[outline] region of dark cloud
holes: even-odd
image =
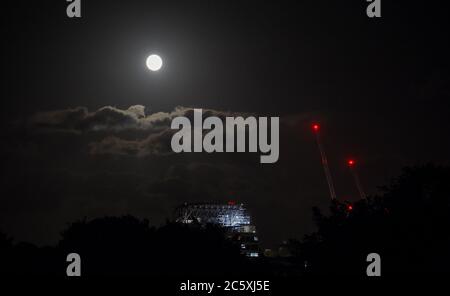
[[[152,117],[146,118],[145,113],[145,107],[140,105],[136,105],[124,110],[109,106],[103,107],[93,112],[89,112],[87,108],[83,107],[78,107],[73,109],[69,109],[36,113],[30,120],[30,124],[35,127],[40,128],[81,132],[86,131],[119,131],[133,129],[143,129],[150,128],[153,120],[157,121],[161,113]]]
[[[170,123],[174,117],[183,116],[193,120],[193,108],[179,106],[170,112],[157,112],[146,115],[146,108],[142,105],[134,105],[125,110],[110,106],[106,106],[90,113],[86,107],[80,107],[54,111],[40,112],[32,116],[29,120],[30,126],[34,128],[59,131],[94,132],[100,132],[104,131],[111,132],[117,132],[133,130],[158,131],[170,128]],[[242,115],[245,113],[219,111],[210,109],[203,109],[204,117],[211,116],[216,116],[223,119],[227,116],[233,116]]]
[[[42,112],[35,114],[29,121],[31,125],[44,129],[48,128],[52,130],[73,131],[79,131],[81,122],[86,119],[89,114],[87,108],[83,107],[78,107],[76,108],[56,111]]]
[[[109,136],[97,142],[89,143],[90,151],[89,149],[90,154],[95,155],[107,154],[114,155],[126,155],[140,157],[144,157],[150,155],[164,155],[171,154],[172,152],[170,144],[170,140],[173,133],[169,130],[151,134],[146,138],[138,140],[129,140],[120,138],[116,136]]]
[[[125,155],[143,157],[154,154],[166,155],[172,153],[170,142],[171,138],[175,131],[170,128],[171,123],[173,118],[180,116],[186,117],[193,121],[193,108],[179,106],[170,112],[157,112],[146,115],[144,105],[135,105],[124,110],[114,107],[106,106],[90,113],[86,107],[37,113],[29,119],[28,123],[32,130],[49,132],[94,133],[105,135],[102,139],[89,144],[89,153],[93,155],[109,154],[114,155]],[[249,114],[205,109],[203,113],[203,117],[215,116],[224,119],[228,116],[244,116]]]

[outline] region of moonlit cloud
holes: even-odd
[[[151,155],[163,155],[172,154],[170,140],[175,131],[170,128],[172,119],[179,116],[183,116],[193,120],[193,108],[180,106],[169,112],[157,112],[146,114],[146,108],[142,105],[134,105],[125,110],[110,106],[102,107],[95,111],[90,112],[86,107],[80,107],[54,111],[40,112],[32,116],[29,121],[30,127],[37,131],[79,133],[97,133],[101,139],[92,141],[89,145],[89,154],[94,155],[110,155],[143,157]],[[223,119],[228,116],[245,116],[245,113],[232,112],[207,109],[203,109],[203,117],[214,116]]]
[[[61,130],[82,132],[93,131],[104,131],[119,132],[125,130],[156,130],[170,127],[170,122],[174,117],[185,116],[191,119],[193,118],[193,108],[179,106],[170,112],[157,112],[146,115],[146,108],[142,105],[133,105],[126,110],[110,106],[102,107],[95,111],[91,112],[85,107],[81,107],[52,111],[40,112],[31,117],[29,121],[32,127],[50,130]],[[223,119],[227,116],[232,116],[245,115],[242,113],[221,111],[209,109],[203,109],[204,117],[211,116],[216,116]]]

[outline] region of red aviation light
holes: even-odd
[[[313,123],[312,128],[314,132],[318,132],[320,129],[320,125],[318,124],[314,124]]]
[[[347,163],[350,167],[354,166],[356,162],[354,161],[356,160],[351,159],[347,161]]]

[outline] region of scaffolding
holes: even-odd
[[[227,237],[240,246],[241,253],[249,257],[259,257],[260,254],[258,237],[256,235],[256,229],[254,225],[251,225],[251,218],[243,204],[236,204],[232,203],[226,204],[202,203],[186,203],[175,209],[175,221],[179,223],[188,224],[197,224],[204,225],[211,224],[218,225],[227,229]]]
[[[196,222],[200,224],[217,224],[223,227],[238,228],[251,224],[251,219],[243,204],[218,204],[204,203],[190,204],[186,203],[181,206],[176,208],[175,213],[175,221],[186,224]]]

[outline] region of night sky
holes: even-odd
[[[448,11],[441,1],[382,1],[382,19],[369,19],[366,15],[367,2],[363,0],[335,1],[218,1],[82,1],[82,19],[67,19],[65,0],[51,1],[16,1],[3,4],[2,107],[2,170],[0,206],[0,229],[20,240],[41,244],[55,243],[66,224],[77,219],[129,214],[148,219],[154,225],[159,225],[172,215],[173,207],[184,202],[233,200],[245,203],[253,215],[263,246],[273,246],[290,237],[299,238],[313,230],[311,206],[328,207],[329,196],[317,146],[310,127],[312,121],[322,123],[322,134],[339,200],[354,200],[359,196],[345,162],[350,157],[357,159],[361,182],[369,194],[373,194],[404,166],[430,162],[449,165],[450,139],[449,135],[450,59]],[[192,113],[192,108],[202,108],[212,114],[248,114],[280,117],[280,160],[275,164],[259,164],[259,154],[172,154],[170,147],[170,122],[173,117]],[[165,63],[162,71],[151,73],[145,66],[145,59],[151,53],[160,54]]]

